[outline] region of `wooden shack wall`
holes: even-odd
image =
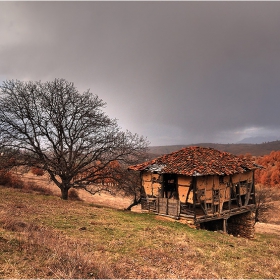
[[[221,177],[217,175],[211,176],[205,176],[197,177],[197,186],[196,186],[198,194],[198,199],[201,200],[211,200],[213,196],[213,190],[217,190],[219,194],[221,202],[229,201],[230,199],[230,192],[231,182],[233,185],[245,181],[248,183],[252,183],[253,179],[253,173],[252,171],[248,171],[248,172],[237,174],[225,176]],[[246,194],[247,190],[246,186],[242,189],[241,187],[241,194]]]
[[[191,190],[192,178],[193,177],[189,176],[178,175],[178,193],[180,202],[184,203],[188,202],[189,203],[193,203],[193,191]]]
[[[253,172],[251,171],[249,172],[248,172],[240,174],[236,174],[232,176],[232,181],[233,185],[239,184],[240,182],[240,191],[239,189],[240,195],[245,195],[248,191],[247,184],[253,182]],[[246,182],[246,184],[242,184],[242,182]]]
[[[253,171],[248,171],[248,172],[236,174],[232,175],[232,183],[235,184],[233,183],[238,183],[244,181],[248,181],[246,182],[251,183],[253,180]]]
[[[224,202],[228,202],[231,198],[231,186],[242,182],[253,183],[253,171],[249,171],[244,173],[225,176],[220,176],[216,175],[212,176],[197,176],[196,180],[197,202],[213,203],[213,194],[216,190],[217,195],[219,198],[219,202],[221,205],[221,209]],[[146,195],[149,197],[162,197],[162,175],[153,173],[152,172],[144,171],[142,174],[142,186],[144,187]],[[193,177],[191,176],[178,175],[177,179],[178,185],[178,191],[179,199],[181,203],[193,203],[193,191],[192,187]],[[242,187],[241,184],[240,194],[246,194],[247,190],[247,186]]]
[[[162,184],[161,175],[159,174],[155,174],[146,171],[142,173],[142,185],[144,188],[146,195],[152,197],[156,197],[160,196],[160,193],[162,188]]]
[[[220,203],[224,203],[224,202],[229,200],[230,198],[230,189],[229,184],[230,180],[230,176],[224,176],[222,181],[221,182],[219,176],[215,175],[216,176],[205,176],[197,177],[197,196],[198,202],[200,202],[204,201],[207,203],[212,203],[213,201],[213,191],[217,191],[218,193]]]

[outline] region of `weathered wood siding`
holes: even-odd
[[[197,202],[205,205],[205,210],[209,204],[218,205],[213,209],[213,213],[218,212],[222,212],[223,208],[223,203],[231,201],[231,189],[235,190],[235,186],[238,185],[239,189],[239,196],[246,195],[250,190],[250,185],[253,181],[253,173],[254,172],[250,171],[245,173],[232,175],[233,176],[205,176],[197,177],[197,186],[196,184],[197,192]],[[211,212],[211,210],[208,211]]]
[[[227,176],[210,175],[193,177],[189,176],[177,175],[176,181],[178,194],[177,199],[166,198],[164,192],[165,184],[163,181],[164,176],[159,174],[154,174],[150,172],[143,172],[142,177],[142,182],[146,195],[146,201],[143,200],[142,208],[156,213],[178,217],[181,214],[194,216],[195,221],[207,221],[230,215],[248,211],[247,207],[254,205],[254,199],[253,176],[253,171],[249,171],[242,174],[238,174]]]
[[[146,195],[149,196],[157,197],[160,196],[160,192],[162,187],[161,182],[161,175],[157,174],[154,174],[150,172],[143,172],[142,177],[142,185],[144,188]]]
[[[251,171],[249,171],[245,173],[236,174],[232,175],[232,183],[238,183],[242,181],[245,181],[252,182],[253,178],[253,172]]]
[[[190,176],[188,176],[178,175],[178,190],[179,198],[180,202],[184,203],[188,202],[189,203],[193,203],[193,192],[190,190],[192,181],[192,177]]]
[[[159,198],[157,200],[158,213],[171,216],[178,217],[180,213],[180,203],[177,199]]]

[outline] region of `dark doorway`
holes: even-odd
[[[177,180],[177,175],[175,174],[164,174],[163,179],[163,197],[166,198],[170,199],[171,198],[178,199],[178,195]]]

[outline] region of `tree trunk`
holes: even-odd
[[[132,204],[127,207],[126,210],[127,210],[131,211],[132,207],[137,205],[141,202],[141,198],[138,199],[138,200],[135,198]]]
[[[61,199],[66,200],[68,200],[68,194],[69,188],[61,187]]]

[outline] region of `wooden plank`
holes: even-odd
[[[223,232],[225,232],[226,234],[227,230],[227,220],[225,219],[223,219]]]
[[[164,214],[168,214],[167,203],[168,203],[168,199],[166,198],[158,198],[158,213]]]
[[[179,216],[180,202],[179,200],[173,199],[169,199],[168,202],[168,215],[176,216],[177,217]]]
[[[239,185],[239,189],[238,200],[238,206],[241,207],[242,205],[241,196],[240,191],[241,185],[240,187],[240,182],[237,184]]]
[[[247,206],[250,198],[253,185],[253,181],[251,184],[250,182],[249,190],[248,188],[245,200],[244,206]]]
[[[189,187],[190,186],[192,181],[192,177],[191,176],[187,176],[179,175],[178,178],[178,185],[185,186]]]
[[[206,216],[207,214],[206,207],[206,203],[204,200],[204,202],[200,204],[201,208]]]
[[[142,198],[141,201],[141,209],[144,210],[149,210],[148,206],[147,199]]]
[[[186,202],[190,187],[191,186],[183,186],[179,185],[178,188],[179,197],[180,201],[184,203]]]

